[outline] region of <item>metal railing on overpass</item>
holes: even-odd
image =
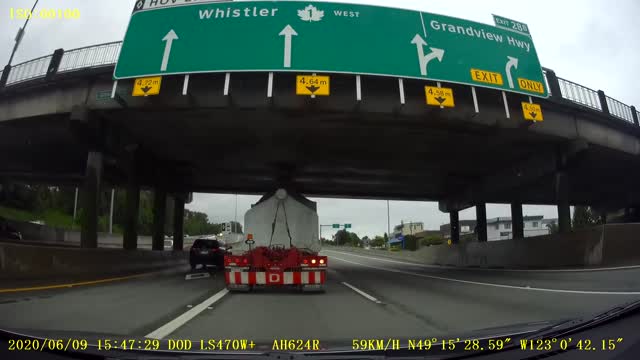
[[[84,47],[66,51],[59,49],[52,54],[31,60],[12,66],[7,65],[0,73],[0,90],[7,87],[42,78],[46,79],[58,73],[75,71],[115,65],[123,42],[117,41],[102,44]],[[543,73],[549,94],[553,98],[566,100],[583,107],[602,112],[611,116],[634,124],[639,127],[640,112],[634,106],[630,106],[608,96],[601,90],[594,90],[584,86],[556,76],[552,69],[543,68]]]

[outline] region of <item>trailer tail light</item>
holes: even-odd
[[[312,257],[305,257],[302,259],[301,266],[304,267],[326,267],[327,261],[327,257],[321,256],[314,256]]]
[[[233,256],[225,256],[224,258],[224,262],[225,266],[228,266],[233,263],[235,266],[235,261]]]

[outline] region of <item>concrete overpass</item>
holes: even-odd
[[[128,188],[128,212],[124,248],[137,248],[136,222],[140,188],[155,189],[157,209],[163,209],[168,194],[177,195],[175,218],[181,218],[185,202],[180,200],[186,192],[229,192],[262,193],[283,185],[311,196],[328,196],[440,201],[441,209],[450,213],[454,230],[459,210],[476,205],[479,222],[486,221],[485,202],[511,203],[515,237],[521,237],[522,203],[558,205],[561,231],[570,231],[569,205],[590,205],[602,208],[634,208],[640,201],[636,184],[640,179],[640,130],[637,110],[610,97],[556,76],[552,70],[546,69],[545,75],[551,97],[541,101],[545,121],[534,123],[524,120],[519,103],[530,100],[527,96],[488,89],[441,83],[454,89],[456,108],[425,106],[424,87],[436,82],[384,77],[331,74],[331,97],[315,98],[295,96],[295,73],[219,73],[164,77],[160,96],[131,97],[132,80],[112,81],[112,75],[120,44],[116,42],[67,51],[60,49],[52,54],[4,69],[0,78],[0,178],[4,181],[37,181],[55,184],[83,184],[85,194],[83,207],[90,213],[83,227],[82,246],[96,247],[98,190],[104,183]],[[157,210],[155,218],[154,249],[162,249],[164,214]],[[182,248],[181,237],[174,241],[176,248]]]

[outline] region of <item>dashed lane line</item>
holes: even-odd
[[[535,291],[557,293],[577,294],[594,295],[640,295],[640,291],[619,292],[603,291],[573,290],[530,287],[517,286],[482,282],[464,280],[437,276],[421,274],[412,272],[368,265],[332,256],[331,259],[333,259],[361,266],[375,269],[385,271],[433,279],[460,283],[492,287],[513,289],[531,291]]]

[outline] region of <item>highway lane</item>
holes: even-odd
[[[222,273],[209,278],[185,280],[186,267],[151,276],[114,283],[76,288],[18,293],[0,294],[0,328],[35,329],[124,335],[141,338],[165,326],[216,294],[220,298],[168,333],[167,338],[177,339],[242,338],[266,344],[280,338],[319,339],[323,345],[348,344],[355,338],[410,338],[462,334],[472,330],[505,325],[553,320],[588,315],[604,310],[620,303],[640,298],[639,269],[592,272],[525,272],[462,270],[425,267],[355,254],[325,251],[330,258],[326,294],[305,294],[283,291],[258,291],[251,293],[225,293]],[[577,291],[598,291],[602,293],[574,293]],[[626,295],[610,291],[627,291]]]

